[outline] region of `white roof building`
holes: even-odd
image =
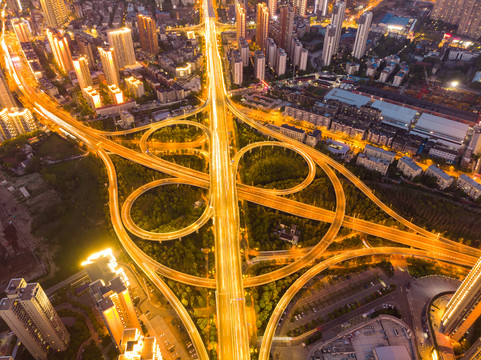
[[[399,128],[408,129],[417,114],[417,111],[409,108],[397,105],[388,102],[377,100],[370,106],[380,110],[383,118],[382,122]]]
[[[367,104],[371,101],[370,97],[357,94],[343,89],[335,88],[325,95],[324,99],[329,100],[335,100],[351,105],[355,105],[358,107],[360,107]]]
[[[435,139],[451,148],[459,149],[463,143],[470,125],[464,123],[425,113],[423,113],[420,117],[411,133],[422,136]]]

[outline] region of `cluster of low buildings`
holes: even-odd
[[[424,171],[424,175],[434,177],[437,185],[440,190],[445,190],[454,183],[460,189],[464,191],[467,195],[476,200],[481,194],[481,184],[465,174],[460,175],[457,179],[451,176],[434,164],[432,164]],[[366,145],[363,153],[360,153],[357,158],[356,163],[370,170],[378,172],[383,175],[387,174],[389,167],[395,160],[396,154],[387,150],[370,145]],[[408,156],[403,156],[398,160],[397,169],[407,178],[412,179],[423,175],[423,169],[413,159]]]
[[[361,93],[349,91],[341,88],[336,88],[326,94],[323,101],[313,101],[310,108],[304,108],[293,103],[297,98],[285,107],[284,115],[299,121],[306,121],[334,132],[344,133],[350,137],[366,140],[377,145],[385,146],[397,151],[413,155],[424,152],[434,157],[443,159],[449,163],[457,163],[460,159],[464,163],[469,162],[470,156],[481,153],[481,130],[479,126],[471,124],[464,120],[447,115]]]

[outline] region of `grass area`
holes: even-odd
[[[119,191],[119,201],[122,203],[131,192],[143,185],[151,181],[167,177],[166,175],[162,173],[132,162],[115,155],[110,157],[111,158],[117,171]]]
[[[197,171],[208,172],[208,165],[204,157],[193,155],[162,155],[161,158],[168,161],[190,168]]]
[[[72,142],[65,140],[56,134],[52,134],[42,142],[36,148],[36,155],[53,160],[60,160],[68,158],[72,156],[79,155],[82,153]]]
[[[250,248],[258,248],[261,250],[280,250],[289,248],[291,244],[285,241],[279,239],[279,235],[275,234],[274,231],[279,228],[279,224],[283,224],[287,226],[296,225],[299,232],[299,237],[298,244],[305,246],[309,246],[317,244],[325,234],[331,224],[316,222],[311,220],[290,215],[254,204],[246,203],[242,208],[240,227],[246,225],[249,244]]]
[[[431,194],[406,186],[389,186],[380,184],[376,193],[381,199],[387,203],[391,203],[394,210],[406,218],[414,218],[413,222],[430,230],[434,230],[462,243],[476,247],[481,247],[481,210],[440,196]]]
[[[208,252],[214,245],[214,237],[212,229],[212,222],[210,221],[198,231],[178,240],[165,241],[161,243],[152,241],[138,240],[137,243],[141,249],[156,260],[164,264],[177,270],[185,272],[193,275],[206,277],[214,265],[214,254],[210,251],[207,255],[200,250],[205,248]]]
[[[143,229],[159,233],[173,231],[181,229],[191,224],[201,216],[205,208],[202,197],[205,190],[186,185],[165,185],[153,189],[141,195],[134,203],[132,207],[132,218],[136,224]]]
[[[242,122],[234,122],[234,126],[237,136],[236,136],[238,143],[238,147],[242,148],[252,143],[266,141],[267,139],[265,136],[258,132]]]
[[[152,134],[151,139],[155,139],[161,142],[189,142],[193,141],[197,139],[203,135],[203,131],[195,126],[181,125],[175,126],[170,126],[162,128],[156,131]]]
[[[430,260],[411,257],[406,259],[407,264],[409,273],[412,277],[419,278],[426,276],[435,275],[444,275],[450,277],[457,278],[461,279],[465,277],[468,272],[467,269],[435,261]]]
[[[292,187],[304,180],[308,174],[308,166],[304,159],[294,151],[287,149],[264,147],[262,148],[256,148],[245,154],[242,159],[239,168],[243,180],[247,185],[260,186],[267,188],[283,189]]]
[[[116,243],[109,232],[110,225],[105,218],[105,205],[107,201],[107,190],[104,184],[108,181],[101,161],[93,156],[89,156],[78,160],[50,165],[42,168],[40,174],[49,187],[55,190],[60,196],[61,201],[48,207],[45,211],[34,215],[31,232],[36,236],[44,238],[46,243],[53,252],[52,262],[57,268],[55,275],[47,280],[45,286],[56,282],[60,279],[80,270],[80,263],[93,252],[108,247],[114,247]]]

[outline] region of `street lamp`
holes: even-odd
[[[459,81],[452,81],[450,84],[452,88],[456,88],[459,84]]]

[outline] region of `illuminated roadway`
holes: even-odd
[[[131,216],[131,208],[136,199],[140,196],[153,188],[165,185],[180,184],[202,187],[203,183],[189,180],[185,180],[177,178],[170,178],[166,179],[160,179],[144,185],[137,189],[129,195],[122,205],[122,210],[121,214],[122,220],[125,226],[130,232],[139,237],[146,240],[157,241],[162,241],[179,239],[192,233],[199,230],[213,215],[213,210],[209,201],[206,208],[201,216],[194,222],[188,226],[175,231],[158,233],[145,230],[136,225]]]
[[[250,358],[249,342],[245,304],[240,248],[239,217],[235,178],[231,166],[229,139],[225,107],[225,89],[221,59],[217,49],[217,35],[215,29],[215,15],[212,3],[206,1],[205,10],[207,14],[205,18],[206,37],[205,37],[209,86],[211,136],[210,177],[211,195],[214,208],[214,214],[213,218],[215,241],[216,303],[217,319],[218,355],[221,360],[228,359],[238,360]]]
[[[210,111],[210,174],[199,172],[122,146],[107,138],[112,135],[123,135],[143,130],[159,128],[164,125],[158,123],[130,130],[117,132],[102,132],[87,127],[56,106],[49,97],[42,92],[34,90],[23,77],[19,62],[12,63],[7,45],[2,40],[2,47],[6,55],[8,67],[24,96],[41,115],[79,139],[96,152],[106,165],[109,179],[109,205],[113,227],[124,249],[149,278],[169,300],[181,318],[189,333],[201,359],[207,359],[207,353],[200,336],[187,311],[157,273],[180,282],[199,287],[216,288],[219,359],[246,359],[250,358],[245,309],[244,286],[256,286],[277,280],[313,263],[322,256],[325,250],[333,240],[341,226],[422,249],[371,248],[350,251],[319,263],[310,269],[306,274],[313,274],[338,261],[374,253],[387,255],[397,251],[403,253],[429,257],[464,265],[472,265],[480,255],[480,251],[438,236],[407,221],[380,201],[367,186],[340,164],[310,147],[269,129],[251,120],[226,97],[221,60],[218,52],[213,9],[211,4],[205,16],[207,64],[209,87],[209,100],[201,108]],[[216,279],[209,279],[185,274],[158,263],[141,251],[124,228],[119,205],[117,179],[114,166],[106,150],[132,161],[177,178],[169,181],[192,184],[210,189],[212,209],[208,206],[206,211],[213,211],[215,241]],[[336,197],[336,212],[321,209],[277,196],[265,190],[235,183],[235,167],[231,162],[225,105],[238,117],[253,127],[305,154],[323,169],[332,182]],[[238,224],[237,197],[296,215],[331,223],[331,227],[320,242],[294,262],[279,270],[251,278],[242,279]],[[344,215],[345,201],[342,186],[334,170],[345,176],[378,206],[413,232],[409,232],[376,224]],[[288,291],[282,301],[281,307],[297,290],[298,281]],[[275,312],[266,331],[265,341],[269,341],[271,324],[279,313]],[[148,189],[152,183],[139,191]],[[271,347],[264,344],[263,350]],[[170,121],[182,120],[178,117]]]
[[[243,155],[248,152],[255,148],[264,147],[278,147],[290,149],[302,156],[308,165],[308,174],[306,178],[299,184],[291,188],[287,189],[269,189],[265,188],[261,191],[274,195],[285,195],[294,193],[298,192],[302,190],[311,184],[314,179],[316,175],[316,165],[314,161],[305,153],[294,146],[285,143],[269,141],[259,142],[248,145],[243,148],[236,153],[234,157],[232,162],[234,174],[235,172],[236,174],[239,162]],[[255,187],[248,187],[247,191],[251,190]]]

